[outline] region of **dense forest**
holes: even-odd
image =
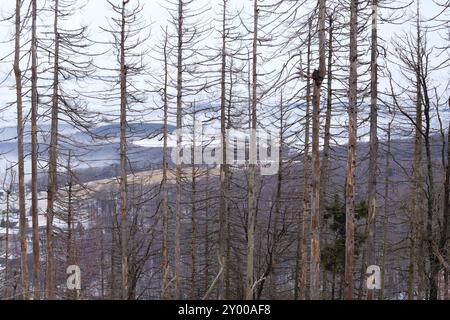
[[[450,300],[450,2],[446,0],[162,0],[154,1],[134,0],[1,0],[0,13],[0,300],[181,300]]]

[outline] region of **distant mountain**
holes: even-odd
[[[163,125],[159,123],[129,123],[127,127],[126,136],[134,140],[140,138],[147,138],[152,136],[162,130]],[[98,127],[91,131],[93,134],[107,139],[112,138],[119,138],[120,134],[120,124],[116,123]],[[176,129],[174,125],[168,125],[168,131],[171,132]]]
[[[120,135],[120,125],[117,123],[98,125],[89,132],[79,130],[68,124],[61,124],[59,128],[60,138],[59,146],[60,150],[60,164],[64,165],[70,149],[73,163],[72,166],[77,169],[90,168],[102,168],[119,163]],[[130,164],[140,167],[142,162],[147,165],[159,165],[162,161],[162,153],[161,146],[155,143],[153,146],[143,145],[139,145],[138,141],[149,139],[158,140],[157,135],[162,132],[163,123],[129,123],[127,130],[128,148],[128,159]],[[8,127],[4,128],[0,128],[0,177],[3,176],[6,167],[17,162],[17,135],[15,127]],[[50,130],[50,126],[46,124],[39,127],[38,149],[40,153],[39,157],[41,166],[45,165],[48,158],[48,147]],[[25,166],[27,175],[31,171],[30,156],[31,151],[30,134],[30,127],[25,128],[24,150],[27,155],[25,159]],[[175,126],[168,124],[168,130],[170,134],[175,130]]]

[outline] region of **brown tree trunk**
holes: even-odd
[[[165,37],[163,50],[164,58],[164,77],[163,100],[163,111],[164,115],[163,130],[163,176],[162,181],[163,203],[163,231],[162,254],[162,266],[161,299],[165,300],[168,298],[167,289],[168,284],[169,262],[168,246],[169,230],[168,221],[169,223],[168,210],[168,205],[169,201],[167,181],[168,162],[167,155],[168,127],[168,55],[167,51],[168,39],[167,26],[165,32]]]
[[[224,262],[225,274],[225,299],[230,299],[231,295],[231,242],[231,234],[230,207],[228,204],[229,198],[231,194],[231,187],[232,173],[229,169],[230,165],[227,163],[225,175],[226,179],[226,216],[226,257]],[[234,80],[233,79],[233,60],[231,60],[229,74],[229,99],[227,107],[227,133],[231,128],[232,123],[231,120],[231,112],[233,105],[233,100],[232,102]]]
[[[381,286],[379,298],[380,300],[384,300],[385,294],[385,289],[386,265],[386,261],[388,242],[388,225],[389,221],[388,212],[389,197],[390,185],[389,187],[390,181],[389,177],[390,173],[390,168],[391,146],[391,126],[392,122],[389,122],[387,132],[387,150],[386,154],[385,175],[385,180],[384,203],[384,210],[383,233],[383,247],[382,251],[381,272]]]
[[[371,46],[371,95],[370,118],[369,166],[368,189],[368,216],[367,223],[368,227],[367,244],[366,250],[367,260],[365,263],[365,267],[376,264],[376,258],[375,254],[376,246],[376,196],[377,176],[378,144],[377,127],[378,123],[377,118],[378,79],[377,64],[377,24],[378,0],[372,0],[372,23]],[[368,290],[367,295],[367,300],[372,300],[374,297],[374,290]]]
[[[450,251],[448,244],[449,239],[450,235],[450,121],[449,124],[447,138],[447,159],[445,167],[444,198],[444,207],[441,239],[439,247],[441,252],[447,257],[447,261],[450,261],[449,253]],[[445,290],[444,296],[446,300],[450,299],[449,286],[449,271],[445,270],[444,278],[445,284],[444,286]],[[448,101],[450,108],[450,98]],[[445,140],[443,143],[445,144]]]
[[[73,223],[73,174],[71,168],[71,153],[69,149],[67,165],[68,183],[67,188],[67,233],[66,254],[67,252],[66,261],[66,267],[75,264],[74,250],[73,245],[74,241],[73,240],[73,230],[74,232]],[[67,290],[67,298],[70,300],[75,300],[77,297],[77,292],[72,290]]]
[[[19,227],[21,250],[21,282],[23,299],[28,300],[29,296],[29,279],[28,268],[27,245],[27,238],[26,236],[27,230],[25,198],[26,197],[24,169],[24,151],[23,149],[24,133],[22,91],[22,73],[20,67],[20,50],[21,46],[20,42],[21,36],[21,0],[16,0],[15,23],[15,47],[14,70],[16,85],[17,126],[17,130],[18,166],[19,192]]]
[[[46,299],[55,299],[55,286],[54,279],[55,275],[54,264],[53,239],[53,220],[55,212],[54,208],[56,199],[57,187],[57,161],[58,139],[59,90],[59,59],[60,37],[58,28],[59,14],[59,0],[55,0],[54,9],[54,61],[52,102],[51,113],[51,138],[49,152],[49,168],[47,194],[47,224],[46,228],[47,242],[46,280]]]
[[[433,247],[434,245],[434,232],[433,228],[435,207],[435,193],[433,167],[431,149],[431,116],[430,114],[431,104],[426,86],[425,75],[425,70],[420,61],[421,84],[423,87],[424,107],[425,123],[425,133],[424,138],[427,163],[427,177],[428,181],[427,186],[427,220],[426,227],[428,250],[428,254],[430,266],[429,285],[429,300],[438,300],[438,292],[439,262],[434,253]]]
[[[197,142],[196,131],[195,127],[196,119],[196,114],[195,105],[194,103],[193,118],[193,127],[192,138],[191,169],[191,231],[191,295],[191,299],[194,300],[198,297],[197,286],[197,216],[197,207],[196,203],[197,199],[197,168],[195,164],[195,150]]]
[[[320,107],[321,85],[326,74],[325,53],[325,29],[326,11],[325,0],[318,0],[319,8],[319,30],[318,34],[319,40],[319,70],[315,70],[313,74],[314,81],[313,100],[312,131],[312,186],[311,209],[311,268],[310,272],[311,282],[311,294],[310,292],[311,299],[316,300],[320,299],[320,198],[320,159],[319,140],[320,118]]]
[[[256,109],[257,103],[257,54],[258,32],[258,20],[259,12],[257,0],[254,0],[254,18],[253,41],[252,64],[252,88],[251,111],[251,122],[250,151],[250,158],[248,188],[248,210],[247,233],[247,258],[246,281],[246,288],[245,297],[247,301],[253,299],[254,267],[254,237],[255,225],[256,203],[255,187],[256,157],[256,141],[257,115]]]
[[[349,89],[349,105],[348,109],[349,121],[348,133],[349,137],[348,146],[347,172],[346,177],[346,229],[345,250],[344,293],[344,299],[349,300],[353,298],[353,285],[354,257],[354,220],[355,210],[354,187],[354,175],[356,164],[357,119],[357,66],[358,62],[357,41],[357,35],[358,29],[357,18],[358,0],[351,0],[350,5],[351,18],[350,23],[350,66]]]
[[[120,186],[121,208],[120,233],[121,235],[121,283],[122,299],[128,299],[128,242],[127,219],[127,139],[126,135],[127,123],[127,67],[125,59],[125,52],[126,14],[125,7],[128,1],[124,1],[122,9],[121,20],[120,56]]]
[[[178,33],[177,38],[178,42],[177,47],[177,84],[176,89],[177,93],[176,104],[176,122],[177,136],[176,171],[176,188],[175,211],[175,266],[174,283],[175,299],[177,300],[181,298],[180,284],[181,262],[180,231],[181,233],[181,214],[182,168],[180,156],[180,152],[182,145],[182,136],[181,132],[182,128],[182,115],[183,65],[183,24],[184,20],[183,11],[183,1],[179,0],[178,5],[177,31]]]
[[[226,100],[226,39],[226,22],[227,0],[223,0],[222,33],[221,65],[221,95],[220,99],[221,121],[222,163],[220,166],[220,189],[219,212],[219,256],[224,266],[225,272],[221,273],[218,283],[218,287],[219,299],[223,299],[225,293],[224,286],[224,275],[226,275],[228,267],[226,251],[227,235],[226,229],[227,223],[228,200],[227,197],[228,172],[227,153],[227,137]]]
[[[333,78],[332,80],[333,46],[333,15],[329,15],[328,36],[328,53],[327,62],[328,66],[327,71],[327,100],[325,116],[324,136],[324,140],[322,152],[322,160],[320,172],[320,187],[321,211],[323,212],[327,201],[326,200],[329,175],[329,166],[330,144],[331,134],[330,132],[331,128],[332,106],[333,93],[332,84]]]
[[[9,300],[9,282],[8,284],[9,278],[8,279],[9,270],[9,247],[10,243],[9,238],[9,226],[10,222],[9,218],[10,206],[10,197],[11,191],[9,187],[6,193],[6,230],[5,251],[5,288],[4,293],[6,301],[8,298]]]
[[[37,184],[38,166],[38,152],[37,147],[38,143],[37,136],[38,97],[37,86],[37,34],[36,36],[37,30],[36,24],[37,18],[37,0],[32,0],[32,26],[31,30],[32,34],[31,45],[31,69],[32,73],[31,80],[31,148],[31,195],[32,199],[31,204],[33,253],[33,296],[34,300],[40,300],[40,259],[39,236],[38,213],[38,188]]]
[[[204,292],[207,292],[209,287],[210,287],[209,262],[209,251],[210,253],[209,246],[210,246],[209,241],[209,223],[210,219],[209,214],[209,199],[207,196],[206,200],[205,209],[205,216],[204,239],[204,259],[205,263],[204,272]],[[206,181],[205,188],[203,191],[206,195],[209,189],[210,177],[209,167],[207,167],[206,170]]]
[[[310,157],[309,153],[310,147],[310,120],[311,116],[310,112],[311,92],[311,86],[310,79],[308,76],[306,87],[306,99],[305,130],[304,152],[303,159],[303,205],[301,238],[302,243],[301,248],[301,265],[300,280],[299,297],[303,300],[307,299],[308,292],[307,291],[308,256],[308,238],[310,229],[309,208],[310,202],[309,204],[310,191],[309,187],[310,179],[309,175],[310,169],[309,159]],[[310,18],[309,25],[307,59],[307,74],[309,75],[311,71],[310,69],[311,59],[311,43],[312,21]]]

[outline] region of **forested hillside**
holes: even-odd
[[[108,0],[17,0],[0,2],[0,299],[12,300],[450,300],[450,59],[450,2],[443,0],[424,1],[360,0]]]

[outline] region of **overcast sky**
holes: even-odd
[[[90,26],[89,32],[92,38],[105,40],[106,34],[100,31],[99,26],[107,26],[107,21],[113,14],[106,0],[84,0],[87,4],[80,12],[70,19],[68,23],[75,26],[81,24]],[[171,6],[166,0],[152,0],[150,1],[141,1],[144,5],[144,9],[143,13],[146,18],[151,23],[151,37],[147,44],[150,47],[154,46],[161,38],[160,27],[166,25],[169,17],[167,11],[164,7]],[[411,28],[411,24],[407,22],[395,25],[384,22],[380,27],[380,37],[384,39],[389,44],[391,37],[401,34]],[[9,77],[0,89],[0,108],[4,107],[8,102],[13,101],[15,93],[13,87],[14,79]],[[220,7],[216,5],[222,1],[218,0],[209,1],[205,0],[198,0],[195,6],[201,8],[212,7],[209,16],[217,16],[220,11]],[[425,0],[422,5],[423,19],[428,19],[437,13],[439,9],[431,0]],[[10,38],[13,31],[13,27],[10,22],[0,22],[0,41],[5,41]],[[234,10],[242,9],[248,12],[252,11],[253,1],[231,0],[230,7]],[[6,0],[0,0],[0,8],[1,16],[5,17],[11,14],[14,9],[14,1]],[[15,117],[14,107],[7,112],[3,112],[0,117],[0,127],[11,125]],[[4,79],[6,75],[11,69],[11,62],[9,58],[0,63],[0,79]],[[430,36],[430,46],[438,47],[443,45],[442,35],[433,32]],[[12,48],[11,44],[6,43],[2,43],[0,47],[0,55],[1,57],[10,52]],[[442,87],[449,77],[449,70],[443,70],[438,76],[437,82],[442,80]],[[401,12],[402,20],[412,16],[415,10],[413,6],[408,12]],[[387,82],[380,78],[380,91],[386,86]],[[382,17],[387,17],[388,11],[382,9],[380,13]],[[436,61],[444,59],[448,59],[448,52],[446,57],[436,55]],[[394,1],[394,5],[398,5],[403,1]],[[314,5],[316,1],[311,1],[309,5]],[[272,62],[281,64],[281,61]],[[49,17],[45,17],[42,19],[49,19]],[[213,38],[210,43],[214,43]],[[395,74],[395,69],[391,71]]]

